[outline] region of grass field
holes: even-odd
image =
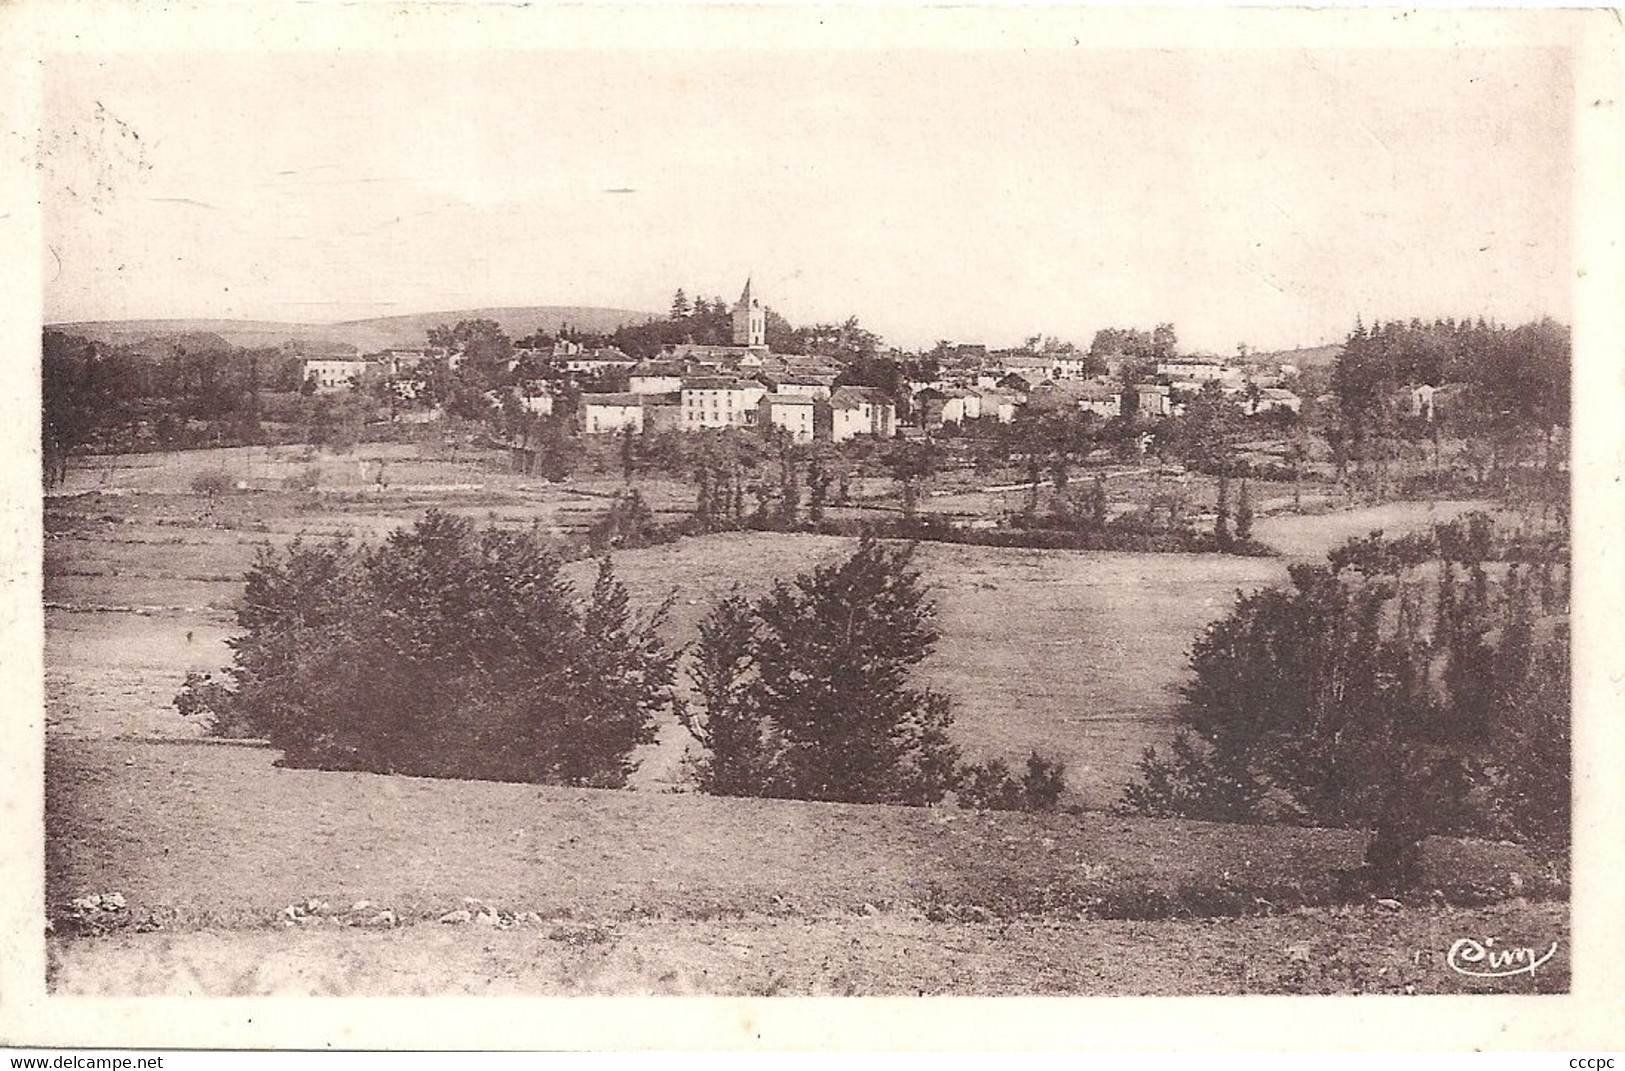
[[[1419,984],[1432,992],[1451,981],[1438,967],[1385,977],[1375,971],[1421,949],[1437,957],[1454,937],[1499,920],[1567,942],[1557,906],[1458,908],[1443,901],[1477,902],[1504,895],[1529,862],[1513,847],[1435,839],[1427,843],[1427,872],[1443,893],[1403,907],[1397,917],[1355,909],[1298,910],[1332,899],[1331,871],[1358,863],[1363,838],[1347,832],[1057,815],[991,814],[555,788],[278,769],[262,747],[55,740],[48,749],[47,898],[57,917],[73,895],[119,890],[140,933],[58,941],[56,985],[70,992],[117,984],[124,993],[194,986],[205,992],[406,991],[477,988],[561,991],[855,992],[956,991],[1185,991],[1166,960],[1187,945],[1217,991],[1265,991],[1310,980],[1342,991]],[[402,924],[380,933],[316,921],[286,932],[282,909],[316,899],[331,906],[320,914],[338,920],[357,900],[394,911]],[[434,922],[468,898],[510,915],[537,913],[513,930]],[[1372,956],[1335,949],[1321,918],[1345,919],[1389,952]],[[1278,962],[1246,967],[1237,950],[1277,939]],[[731,948],[743,961],[711,978],[708,963]],[[951,969],[986,962],[993,971],[973,982]],[[895,974],[897,961],[933,943],[937,951]],[[1118,966],[1083,984],[1107,951]],[[1523,983],[1559,985],[1557,970]],[[1280,918],[1216,918],[1276,911]]]
[[[917,558],[937,600],[942,641],[924,668],[924,679],[955,698],[958,740],[968,756],[1016,759],[1037,748],[1068,762],[1075,803],[1104,808],[1116,799],[1145,746],[1167,740],[1190,645],[1202,626],[1224,613],[1238,591],[1285,580],[1282,561],[1207,555],[1151,555],[1063,552],[922,544]],[[48,724],[55,730],[87,735],[196,736],[198,727],[184,722],[169,704],[186,670],[223,667],[242,575],[262,546],[282,547],[299,534],[377,539],[434,505],[487,521],[548,524],[596,514],[613,486],[567,489],[509,481],[477,507],[429,495],[313,495],[273,492],[222,496],[211,508],[201,496],[164,490],[182,478],[157,464],[131,468],[147,477],[137,493],[53,499],[46,553]],[[617,555],[617,570],[636,598],[649,606],[675,594],[669,637],[676,646],[693,640],[696,622],[734,585],[749,593],[848,551],[850,539],[736,532]],[[1412,528],[1463,507],[1403,504],[1352,513],[1264,518],[1260,534],[1306,557],[1369,527]],[[670,723],[642,757],[639,785],[668,787],[678,779],[687,735]],[[582,587],[590,582],[591,564],[582,561],[569,568]],[[185,471],[207,469],[208,460],[184,456]]]
[[[121,891],[149,933],[52,938],[53,986],[59,992],[1095,992],[1458,991],[1470,984],[1435,962],[1448,937],[1495,929],[1565,940],[1563,904],[1446,907],[1438,897],[1391,914],[1296,905],[1328,902],[1332,872],[1359,862],[1361,837],[1341,832],[1121,820],[1106,815],[1145,745],[1167,739],[1191,640],[1244,589],[1282,581],[1291,558],[1315,558],[1350,534],[1421,527],[1470,504],[1401,504],[1354,512],[1261,517],[1257,532],[1288,558],[1050,552],[922,544],[916,560],[933,589],[942,637],[922,676],[955,698],[955,737],[968,756],[1021,758],[1034,747],[1066,759],[1080,815],[1030,816],[730,800],[673,794],[686,737],[672,724],[644,754],[633,792],[596,792],[279,769],[272,750],[205,740],[169,703],[187,670],[224,667],[243,573],[259,549],[306,535],[377,539],[433,506],[487,522],[568,532],[591,520],[621,483],[608,475],[555,486],[520,480],[479,459],[418,458],[373,447],[389,463],[391,486],[381,492],[354,458],[337,465],[323,494],[281,489],[304,455],[219,451],[124,460],[76,472],[65,495],[46,504],[48,897],[55,910],[89,892]],[[640,603],[674,596],[668,638],[683,645],[712,604],[735,585],[748,593],[850,550],[850,539],[734,532],[616,555],[616,569]],[[386,905],[410,924],[459,908],[466,896],[537,918],[511,931],[421,923],[388,930],[278,929],[281,908],[308,900]],[[1430,841],[1429,867],[1446,900],[1472,904],[1506,893],[1529,861],[1507,846]],[[193,475],[224,466],[261,489],[207,498],[189,492]],[[649,481],[645,494],[659,509],[682,510],[685,488]],[[1512,984],[1564,988],[1566,964]],[[585,585],[591,562],[567,567]],[[1273,917],[1204,918],[1267,910]]]
[[[588,790],[281,769],[268,749],[228,744],[58,740],[48,747],[49,898],[58,904],[86,890],[115,889],[179,927],[268,924],[284,906],[311,898],[342,904],[371,899],[407,916],[439,915],[467,898],[552,915],[699,917],[770,909],[791,900],[799,912],[856,911],[866,903],[984,909],[995,915],[1109,916],[1179,912],[1187,899],[1224,911],[1252,908],[1254,896],[1287,906],[1327,899],[1333,869],[1358,865],[1364,838],[1351,832],[1124,819],[1100,815],[1031,815],[717,798],[688,794]],[[1437,883],[1456,899],[1481,899],[1530,865],[1513,847],[1433,841]]]

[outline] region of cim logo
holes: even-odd
[[[1559,945],[1555,941],[1542,954],[1530,947],[1497,948],[1495,938],[1486,938],[1483,942],[1470,938],[1462,938],[1453,943],[1447,954],[1447,964],[1453,970],[1465,976],[1483,978],[1500,978],[1525,973],[1532,975],[1556,954]]]

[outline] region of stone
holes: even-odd
[[[465,909],[448,912],[440,917],[439,922],[449,924],[461,924],[470,922],[473,916],[471,912]]]

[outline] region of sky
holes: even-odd
[[[194,317],[322,321],[498,305],[598,305],[663,312],[675,288],[734,299],[749,274],[760,297],[796,324],[857,316],[894,346],[925,347],[940,339],[1007,345],[1039,333],[1086,343],[1098,327],[1175,323],[1183,347],[1220,353],[1340,340],[1355,320],[1470,315],[1515,322],[1547,314],[1569,319],[1573,164],[1570,76],[1563,53],[1536,49],[1072,50],[1049,51],[336,53],[85,54],[48,60],[43,158],[46,320]]]

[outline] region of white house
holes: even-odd
[[[870,387],[844,386],[835,389],[831,396],[832,418],[831,440],[835,442],[847,441],[860,434],[871,434],[879,438],[891,438],[896,432],[895,404],[882,390]]]
[[[1413,417],[1422,417],[1431,422],[1434,417],[1434,397],[1437,389],[1429,384],[1423,383],[1412,387],[1410,393],[1410,412]]]
[[[1141,417],[1164,417],[1171,414],[1170,388],[1164,385],[1154,384],[1137,384],[1134,389],[1137,400],[1137,415]]]
[[[680,362],[662,361],[643,361],[634,366],[628,374],[629,392],[640,394],[665,394],[679,392],[682,388],[684,368]]]
[[[554,397],[545,383],[532,381],[521,384],[518,395],[521,407],[528,413],[545,416],[552,415],[554,408]]]
[[[1063,379],[1079,379],[1086,378],[1089,374],[1090,360],[1086,354],[1072,353],[1058,353],[1051,358],[1053,377]]]
[[[301,380],[308,382],[314,380],[316,389],[323,392],[352,389],[360,384],[364,375],[372,365],[368,361],[360,359],[325,358],[304,359],[301,368]]]
[[[1156,375],[1177,381],[1181,380],[1200,382],[1220,379],[1225,375],[1226,367],[1222,361],[1217,358],[1191,357],[1177,357],[1158,360]]]
[[[1001,372],[1017,374],[1031,384],[1036,385],[1047,379],[1055,378],[1055,360],[1045,356],[1013,354],[1000,359]]]
[[[786,373],[778,375],[767,375],[762,378],[774,388],[774,393],[786,395],[797,395],[819,399],[828,399],[833,389],[836,376],[799,373]]]
[[[782,428],[789,432],[794,442],[810,442],[814,439],[816,426],[816,413],[819,399],[805,395],[776,393],[764,395],[760,403],[761,411],[760,421],[764,429]]]
[[[962,419],[969,420],[979,419],[982,415],[982,398],[979,392],[956,386],[945,388],[945,393],[959,398],[961,402]]]
[[[1280,409],[1290,410],[1295,413],[1301,411],[1302,399],[1293,392],[1282,388],[1265,388],[1259,391],[1256,401],[1249,397],[1247,407],[1248,412],[1254,414]]]
[[[644,425],[644,396],[628,392],[624,393],[588,393],[581,396],[579,408],[582,432],[589,434],[617,433],[629,428],[636,432],[641,432]]]
[[[564,358],[564,366],[567,371],[584,374],[596,374],[610,370],[630,370],[638,363],[616,347],[603,347],[582,351],[578,344],[573,344],[577,350],[577,354]]]
[[[681,425],[684,430],[757,426],[759,418],[759,403],[768,391],[761,384],[722,376],[686,378],[681,385]]]
[[[1078,394],[1077,407],[1081,412],[1090,413],[1109,419],[1121,416],[1121,393],[1116,386],[1105,380],[1095,379],[1085,382]]]
[[[979,396],[978,409],[980,417],[996,419],[1000,423],[1011,423],[1014,419],[1015,411],[1019,403],[1014,393],[994,387],[979,388],[974,392]]]

